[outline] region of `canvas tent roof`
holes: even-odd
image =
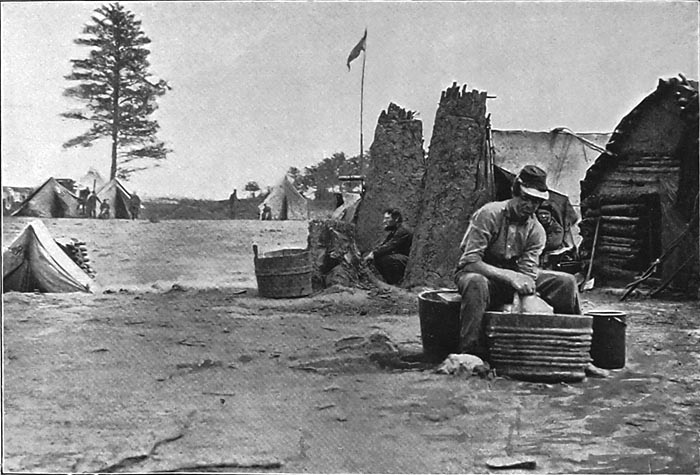
[[[79,216],[78,209],[78,198],[71,192],[59,183],[52,177],[33,192],[11,216],[28,216],[48,218],[75,217]]]
[[[10,291],[32,292],[36,290],[43,292],[90,292],[94,281],[63,251],[53,239],[44,224],[39,219],[29,223],[7,249],[3,249],[3,292]]]
[[[79,188],[83,188],[87,187],[91,190],[100,190],[107,182],[96,169],[90,167],[84,176],[82,177],[76,182]]]
[[[304,220],[308,219],[308,202],[294,187],[286,175],[285,175],[279,183],[273,187],[272,191],[259,206],[260,211],[266,203],[271,208],[272,214],[272,218],[276,220]]]
[[[572,133],[563,127],[547,132],[537,132],[521,130],[492,130],[495,155],[494,160],[496,165],[516,173],[525,165],[530,164],[538,166],[548,173],[547,181],[550,188],[569,196],[572,205],[578,208],[580,200],[580,182],[585,176],[587,170],[601,152],[586,142],[591,142],[600,149],[604,149],[611,135],[607,133]]]
[[[131,198],[131,194],[126,189],[119,180],[115,178],[106,184],[100,189],[96,193],[100,203],[107,199],[110,206],[110,218],[123,218],[127,219],[131,218],[131,213],[129,209],[129,203]]]
[[[342,192],[343,204],[334,210],[331,216],[332,219],[334,219],[351,223],[353,222],[356,214],[356,212],[362,197],[360,193]]]

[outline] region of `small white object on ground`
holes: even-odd
[[[591,363],[588,363],[585,368],[585,372],[587,376],[595,377],[600,378],[606,378],[610,376],[610,371],[597,367]]]
[[[480,358],[470,354],[449,354],[448,356],[440,365],[436,370],[437,373],[446,374],[456,374],[465,373],[471,375],[476,367],[485,365],[484,361]]]

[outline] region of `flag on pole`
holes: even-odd
[[[351,68],[350,63],[359,56],[360,52],[365,51],[367,33],[367,29],[365,29],[364,35],[354,48],[353,48],[348,57],[347,61],[347,65],[349,72]]]

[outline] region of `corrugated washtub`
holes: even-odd
[[[253,244],[255,271],[259,296],[271,298],[290,298],[307,296],[312,293],[312,267],[309,250],[303,249],[285,249],[267,252],[258,256],[258,246]]]
[[[613,310],[593,310],[585,313],[589,315],[593,318],[593,334],[591,348],[591,356],[595,366],[606,369],[619,369],[625,367],[626,357],[626,313],[621,311]]]
[[[591,360],[590,354],[593,317],[584,315],[544,314],[528,314],[493,312],[486,312],[484,317],[485,321],[490,363],[496,370],[496,374],[526,380],[544,382],[575,382],[585,378],[585,368]]]

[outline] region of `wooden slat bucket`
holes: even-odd
[[[259,296],[271,298],[290,298],[307,296],[312,293],[312,267],[309,250],[303,249],[285,249],[268,252],[258,256],[258,246],[253,245],[255,271]]]

